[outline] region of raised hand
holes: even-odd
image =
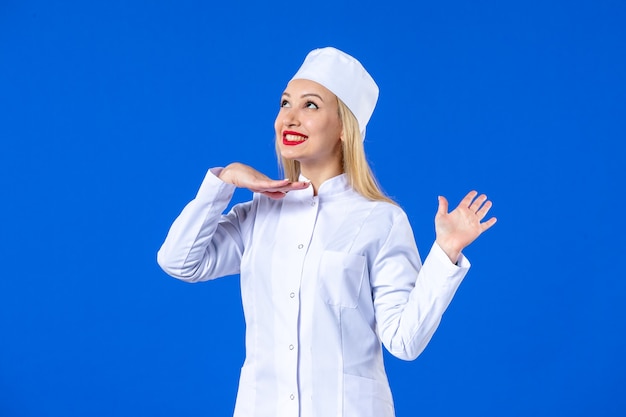
[[[462,250],[474,241],[477,237],[496,223],[497,219],[493,217],[483,223],[482,221],[485,217],[492,206],[492,202],[487,200],[487,196],[483,194],[479,196],[476,191],[471,191],[462,200],[456,209],[448,214],[448,202],[446,198],[441,196],[439,198],[439,206],[435,218],[436,241],[448,256],[454,264],[456,263]]]
[[[222,170],[219,177],[222,181],[229,183],[241,188],[246,188],[254,192],[260,193],[274,199],[279,199],[284,197],[288,191],[303,189],[307,188],[311,184],[307,182],[292,182],[287,179],[281,180],[273,180],[251,167],[247,165],[239,163],[232,163]]]

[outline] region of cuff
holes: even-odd
[[[440,262],[446,265],[451,268],[464,269],[470,269],[471,264],[467,258],[461,253],[460,253],[456,264],[453,264],[448,256],[438,244],[437,242],[434,242],[430,252],[430,256],[432,256]]]
[[[230,201],[235,190],[236,186],[232,184],[229,184],[221,180],[218,176],[224,168],[220,167],[216,167],[208,170],[196,195],[196,199],[213,201],[218,200],[222,200]]]

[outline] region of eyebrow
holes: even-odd
[[[323,98],[319,95],[314,93],[306,93],[302,95],[301,98],[305,98],[310,96],[319,98],[322,102],[324,102]],[[291,95],[289,93],[285,92],[283,92],[283,96],[291,97]]]

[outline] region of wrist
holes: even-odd
[[[226,183],[233,184],[235,184],[234,183],[232,179],[232,168],[233,164],[231,163],[224,168],[219,172],[218,177],[221,180]]]
[[[437,239],[436,242],[443,251],[448,257],[452,263],[456,265],[460,256],[462,249],[457,247],[453,244]]]

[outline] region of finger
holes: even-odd
[[[307,188],[311,184],[308,182],[295,182],[293,183],[289,183],[285,185],[281,186],[269,187],[253,187],[249,188],[252,192],[265,194],[273,198],[282,198],[287,192],[292,191],[299,190]],[[275,193],[281,193],[284,195],[273,194]]]
[[[474,199],[478,194],[478,192],[476,191],[470,191],[461,201],[459,205],[459,206],[464,207],[470,207],[471,204]]]
[[[269,178],[260,178],[256,177],[252,182],[251,186],[259,190],[276,190],[289,184],[289,179],[278,180],[274,180]]]
[[[476,213],[476,214],[480,221],[481,220],[485,217],[492,206],[492,202],[490,201],[486,201],[482,206]]]
[[[472,203],[471,203],[469,207],[471,211],[473,211],[477,213],[485,201],[487,200],[487,195],[483,194],[474,199]]]
[[[283,186],[288,183],[288,180],[273,180],[268,178],[264,176],[243,176],[241,177],[235,177],[232,183],[240,188],[247,188],[251,190],[251,191],[255,191],[273,188]]]
[[[311,184],[307,182],[292,182],[294,183],[289,183],[282,186],[272,187],[260,189],[260,190],[264,191],[275,192],[286,192],[304,189],[308,187]]]
[[[288,184],[287,185],[287,189],[288,191],[293,190],[299,190],[308,188],[310,186],[310,182],[304,181],[300,181],[296,182],[292,182]]]
[[[492,217],[487,221],[483,223],[481,223],[481,227],[482,231],[481,233],[487,230],[493,226],[497,221],[497,219],[496,217]]]
[[[257,190],[268,191],[285,191],[306,188],[309,183],[305,182],[290,182],[288,179],[282,180],[262,179],[260,178],[255,180],[251,187]]]
[[[444,215],[448,213],[448,202],[446,198],[442,196],[438,196],[438,204],[439,202],[438,208],[437,215]]]
[[[260,193],[270,198],[278,200],[284,198],[286,195],[286,193],[277,191],[273,192],[265,191],[261,191]]]

